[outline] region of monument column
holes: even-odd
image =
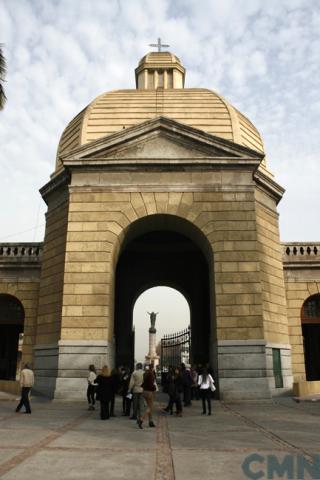
[[[151,325],[149,329],[149,351],[148,355],[145,356],[146,362],[148,364],[153,364],[155,369],[159,363],[159,357],[156,352],[156,330],[155,325],[156,317],[158,313],[153,312],[149,313],[148,311],[149,316],[150,314],[150,319]]]

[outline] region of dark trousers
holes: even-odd
[[[184,385],[183,388],[183,398],[184,406],[190,406],[191,404],[191,386],[189,385]]]
[[[192,386],[191,389],[191,400],[199,400],[199,387],[197,386]]]
[[[127,398],[126,394],[125,396],[124,394],[122,397],[122,405],[123,415],[128,416],[130,416],[131,403],[131,399]]]
[[[21,398],[19,403],[16,409],[16,412],[19,412],[23,405],[25,407],[27,413],[31,413],[31,411],[29,399],[29,393],[31,389],[31,387],[22,387],[21,392]]]
[[[142,416],[143,410],[143,400],[142,393],[133,393],[133,417],[137,418],[138,419]]]
[[[110,403],[110,399],[103,399],[105,400],[100,400],[100,417],[102,420],[109,419],[110,417],[110,413],[109,409]]]
[[[87,390],[87,398],[89,405],[95,405],[95,387],[96,386],[89,384]]]
[[[208,413],[212,414],[211,413],[211,392],[210,388],[206,389],[200,389],[200,396],[202,400],[202,403],[203,413],[206,413],[206,404],[207,402],[208,409]]]
[[[181,397],[180,393],[176,393],[169,396],[169,402],[167,407],[166,408],[167,411],[171,413],[172,413],[174,404],[176,405],[176,413],[181,413],[182,411],[182,406]]]
[[[114,412],[115,400],[115,393],[113,393],[110,400],[110,416],[114,416]]]

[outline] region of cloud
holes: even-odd
[[[288,188],[280,207],[281,238],[301,241],[320,237],[320,226],[315,222],[318,188],[315,178],[319,175],[317,158],[319,149],[319,88],[318,84],[320,37],[320,6],[318,2],[307,0],[260,0],[244,0],[204,1],[188,0],[146,2],[142,0],[96,0],[92,3],[85,0],[1,0],[0,33],[8,63],[7,89],[8,103],[1,115],[0,141],[1,191],[1,238],[33,227],[37,222],[44,223],[45,206],[37,190],[47,182],[54,167],[56,150],[60,135],[68,122],[95,97],[104,91],[120,88],[134,88],[134,70],[139,60],[149,49],[148,45],[160,36],[181,59],[187,68],[186,86],[214,88],[251,119],[263,136],[270,165],[277,179]],[[9,238],[13,240],[34,240],[34,231]],[[302,214],[304,225],[290,219]],[[36,239],[42,240],[43,230],[39,230]],[[40,220],[36,216],[40,205]]]

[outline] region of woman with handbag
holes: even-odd
[[[200,389],[200,396],[202,400],[202,409],[203,407],[202,415],[206,415],[206,403],[207,401],[208,411],[208,415],[211,415],[211,392],[215,391],[216,389],[214,385],[214,381],[212,377],[208,372],[207,368],[203,368],[202,372],[199,376],[198,380],[198,384]]]
[[[153,412],[154,393],[157,389],[155,376],[154,369],[153,365],[150,365],[148,370],[144,374],[142,387],[143,389],[143,397],[147,405],[147,407],[144,413],[137,421],[139,428],[142,429],[142,425],[144,420],[148,417],[149,419],[149,427],[155,427],[152,416]]]

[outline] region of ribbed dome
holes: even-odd
[[[149,52],[143,57],[142,58],[139,63],[139,66],[146,64],[155,64],[157,65],[162,63],[165,65],[170,64],[174,64],[176,63],[181,65],[182,66],[180,59],[175,55],[170,52]]]
[[[165,116],[208,133],[231,141],[263,153],[263,144],[260,134],[250,121],[222,97],[211,90],[195,88],[163,89],[154,89],[118,90],[105,93],[98,97],[76,116],[65,129],[60,140],[57,155],[57,167],[59,167],[59,156],[69,152],[73,149],[105,136],[109,135],[158,116]]]

